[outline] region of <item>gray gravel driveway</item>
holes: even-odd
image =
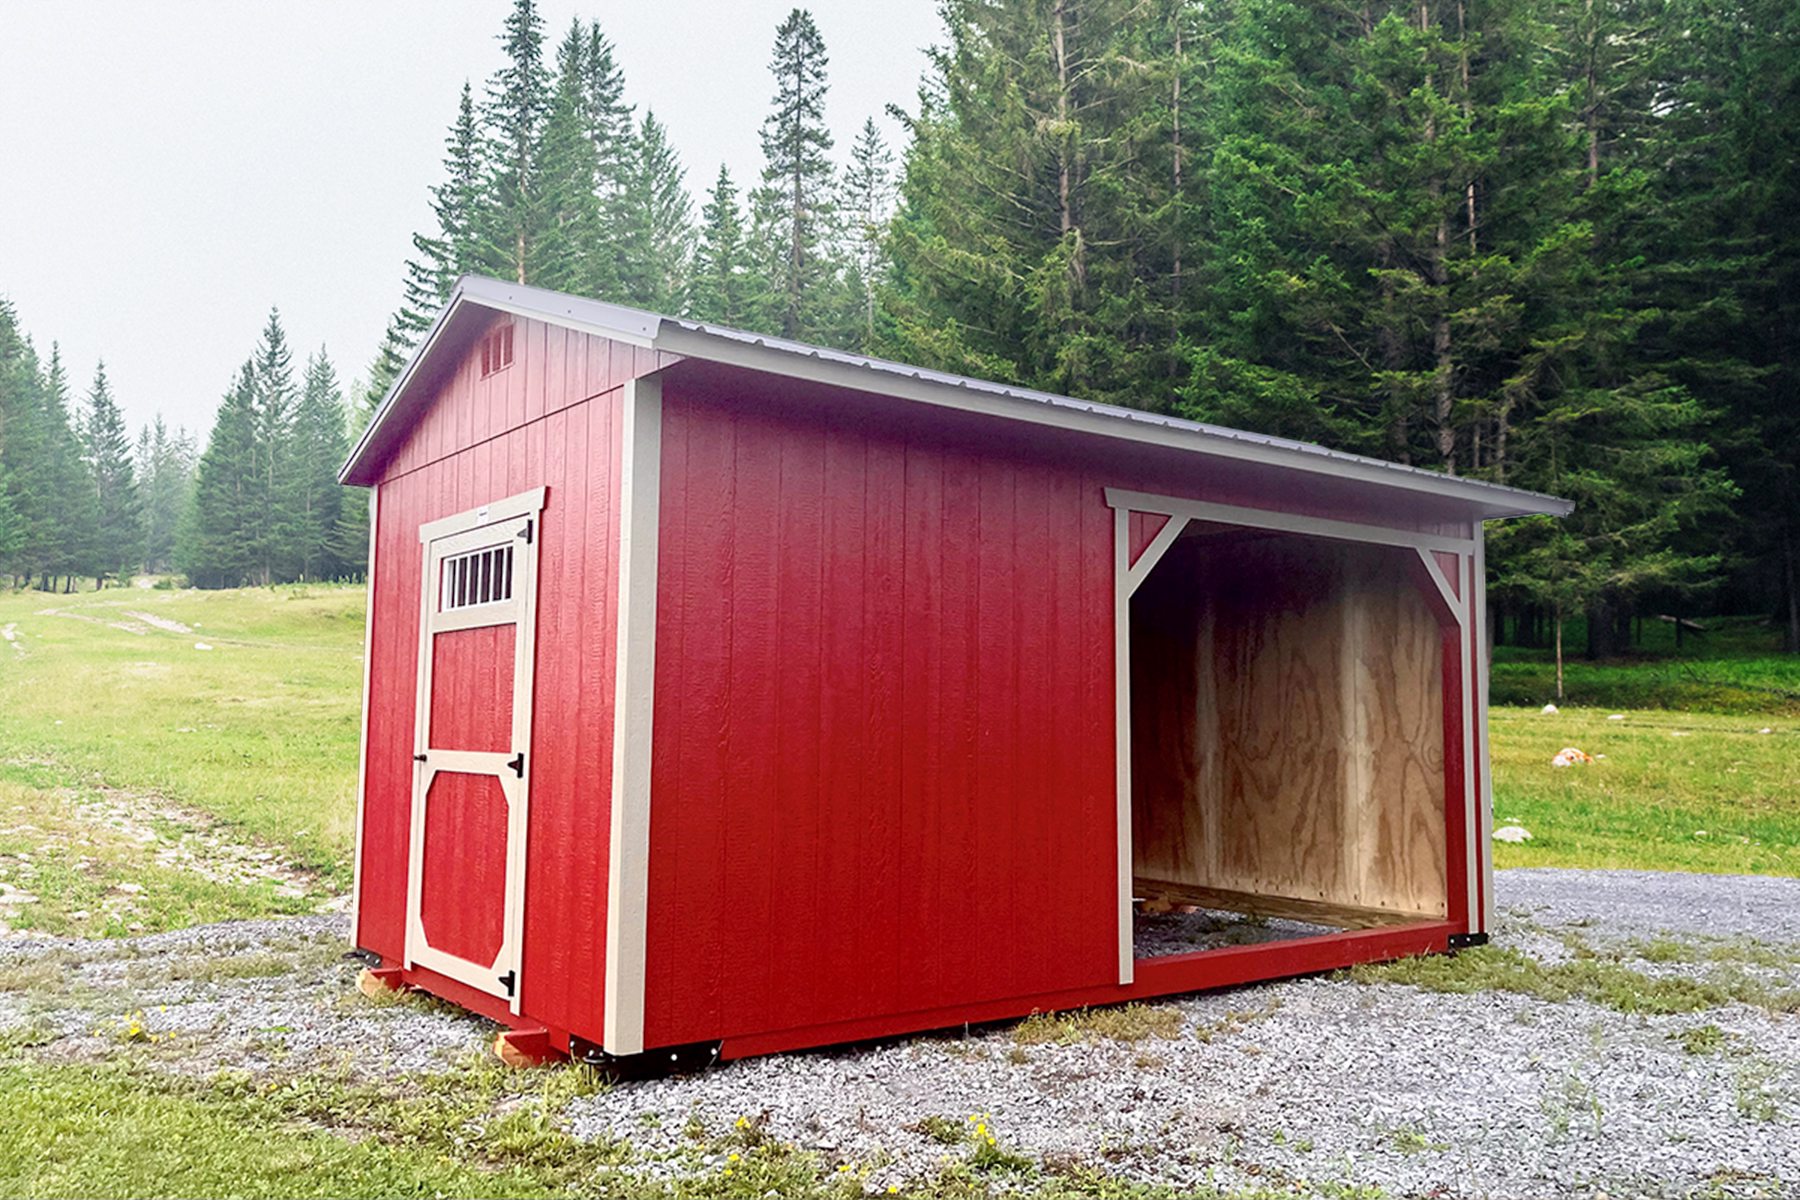
[[[1399,1196],[1770,1196],[1800,1191],[1800,879],[1532,869],[1500,874],[1497,947],[1457,966],[1490,965],[1495,976],[1445,975],[1468,992],[1425,990],[1382,970],[1235,989],[1159,1004],[1136,1041],[1112,1039],[1078,1022],[1025,1032],[1014,1026],[728,1064],[698,1076],[627,1085],[571,1100],[564,1117],[578,1136],[627,1138],[643,1171],[673,1176],[717,1169],[692,1130],[729,1131],[739,1119],[863,1174],[873,1193],[936,1175],[948,1161],[1001,1153],[1055,1169],[1080,1168],[1177,1189],[1362,1184]],[[449,1070],[492,1032],[487,1024],[434,1004],[373,1005],[351,991],[357,963],[343,958],[343,918],[331,916],[222,925],[119,942],[0,939],[0,1031],[32,1030],[32,1054],[71,1062],[130,1052],[171,1070],[325,1071],[377,1077]],[[124,1036],[134,1018],[165,1042]]]

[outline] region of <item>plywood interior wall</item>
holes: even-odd
[[[1133,864],[1137,875],[1186,885],[1410,914],[1443,915],[1446,903],[1442,662],[1443,630],[1416,584],[1408,550],[1195,525],[1172,546],[1131,600]]]

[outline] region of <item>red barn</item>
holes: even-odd
[[[481,278],[464,279],[341,472],[373,493],[368,651],[353,936],[389,979],[426,989],[581,1057],[763,1053],[1242,983],[1479,941],[1492,920],[1482,523],[1569,508],[1560,500],[1305,445],[914,368]]]

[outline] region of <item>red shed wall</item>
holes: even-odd
[[[481,379],[479,344],[443,379],[411,435],[386,465],[379,491],[372,588],[366,779],[362,818],[357,943],[393,961],[403,956],[422,561],[421,524],[543,485],[548,489],[541,527],[531,792],[521,993],[522,1013],[559,1029],[597,1037],[601,1019],[607,859],[604,834],[609,822],[618,553],[621,392],[625,380],[657,368],[656,355],[604,339],[519,318],[512,366]]]
[[[644,1044],[664,1046],[1111,984],[1117,977],[1117,895],[1113,667],[1113,517],[1102,495],[1107,486],[1448,532],[1432,512],[1345,510],[1326,485],[1299,488],[1264,472],[1197,466],[1195,459],[759,377],[687,368],[665,375]]]

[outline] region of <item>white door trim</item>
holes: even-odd
[[[422,553],[418,674],[415,702],[414,777],[410,826],[405,967],[422,966],[507,1001],[513,1014],[520,1011],[529,786],[533,761],[531,741],[539,548],[545,489],[539,488],[420,526]],[[426,798],[438,772],[490,775],[499,782],[508,807],[502,942],[492,963],[474,963],[430,946],[421,917]],[[435,634],[497,624],[515,624],[511,752],[490,752],[432,745],[430,710]],[[443,561],[468,551],[510,544],[513,548],[511,595],[505,601],[444,610]]]
[[[655,653],[659,541],[662,402],[660,379],[644,377],[626,382],[623,390],[618,611],[616,617],[615,693],[602,1047],[616,1056],[643,1051]]]
[[[1472,674],[1479,668],[1485,685],[1485,665],[1472,663],[1472,649],[1484,607],[1480,524],[1469,538],[1417,532],[1107,487],[1104,500],[1114,511],[1114,637],[1118,943],[1118,983],[1129,984],[1134,979],[1133,860],[1131,819],[1130,598],[1191,520],[1414,549],[1456,622],[1460,656],[1467,899],[1470,927],[1479,930],[1491,919],[1480,909],[1491,905],[1491,862],[1486,847],[1486,815],[1476,812],[1474,731],[1477,720],[1485,730],[1485,686],[1477,689]],[[1165,514],[1169,519],[1134,562],[1131,553],[1131,513]],[[1433,551],[1455,554],[1459,577],[1469,580],[1466,590],[1453,589]],[[1486,754],[1479,765],[1484,790],[1488,787]],[[1477,892],[1478,879],[1486,882],[1486,892]],[[1471,573],[1466,564],[1472,555],[1476,566]]]

